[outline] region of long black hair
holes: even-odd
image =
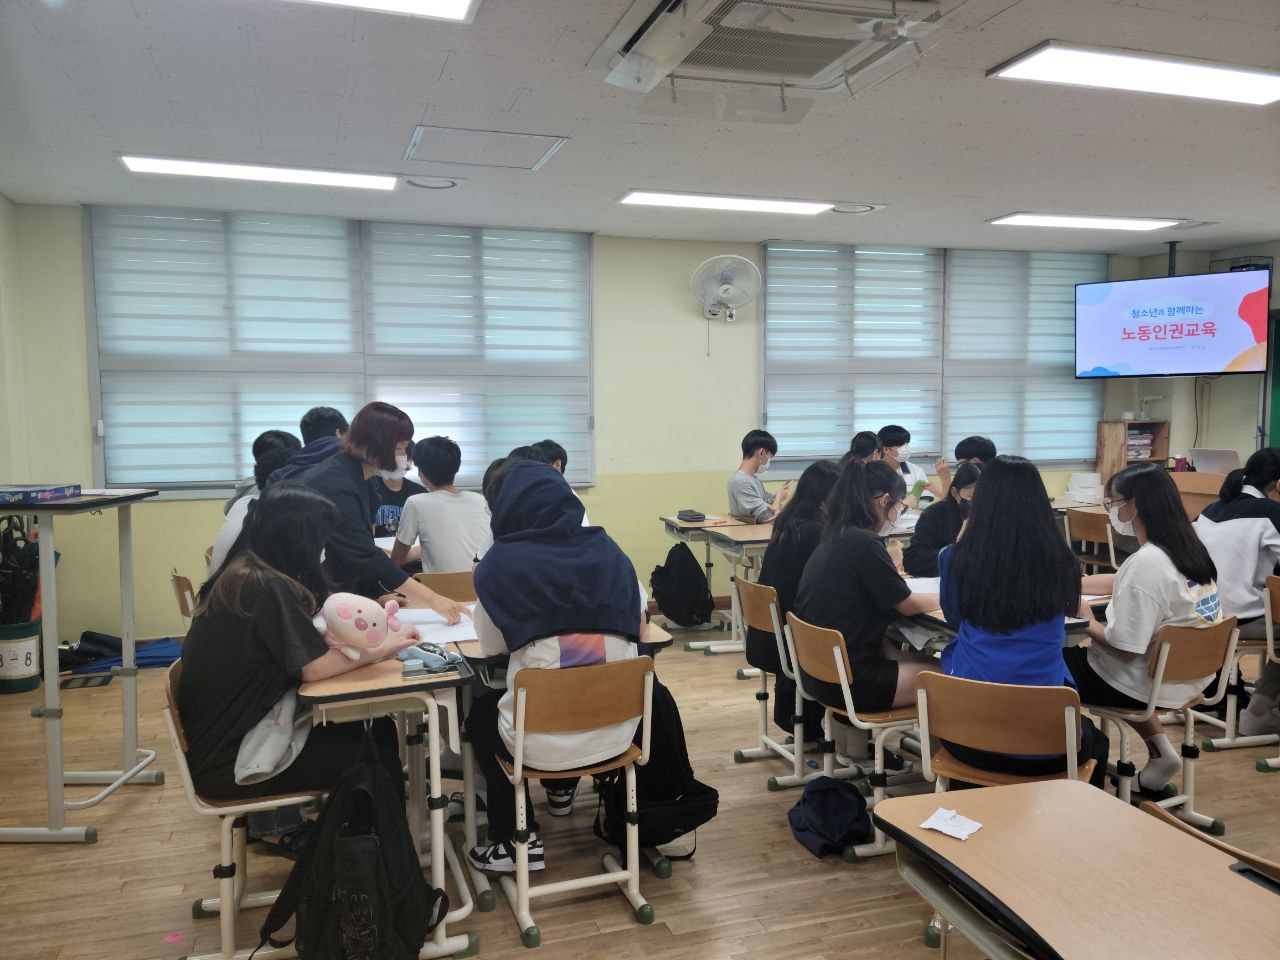
[[[1081,576],[1078,562],[1053,515],[1050,499],[1038,470],[1030,461],[1018,456],[997,456],[982,470],[968,516],[966,531],[951,549],[950,571],[955,580],[955,597],[960,618],[984,630],[1007,634],[1041,621],[1077,613],[1081,594]]]
[[[824,509],[841,470],[830,460],[819,460],[810,464],[801,475],[794,491],[775,521],[771,540],[776,543],[785,542],[796,533],[803,522],[825,523]]]
[[[261,583],[274,576],[283,578],[309,613],[315,612],[330,590],[321,565],[321,551],[340,520],[337,509],[327,497],[295,481],[283,481],[271,485],[251,506],[240,533],[229,550],[226,560],[200,590],[195,613],[201,613],[212,607],[248,615],[241,602],[242,588],[251,581]]]
[[[1254,487],[1265,495],[1266,488],[1280,479],[1280,448],[1267,447],[1258,450],[1249,457],[1244,468],[1231,471],[1227,476],[1219,493],[1220,500],[1231,500],[1241,495],[1243,486],[1247,484]]]
[[[958,467],[953,475],[948,492],[961,490],[973,486],[978,483],[982,470],[981,463],[965,462]]]
[[[1105,486],[1108,499],[1132,500],[1148,540],[1163,550],[1183,577],[1194,583],[1205,584],[1217,580],[1217,569],[1209,553],[1193,529],[1172,479],[1164,468],[1154,462],[1129,465],[1111,477]]]
[[[849,526],[872,530],[876,530],[882,521],[874,502],[876,497],[887,493],[893,500],[905,498],[906,486],[902,474],[884,461],[872,461],[866,464],[854,458],[845,464],[830,495],[827,526],[824,532],[824,540],[834,540]]]

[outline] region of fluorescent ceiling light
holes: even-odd
[[[1082,86],[1164,94],[1258,105],[1270,104],[1280,100],[1280,72],[1142,52],[1080,46],[1050,40],[989,71],[988,76]]]
[[[130,171],[136,173],[150,173],[254,181],[383,190],[394,190],[398,178],[392,176],[351,173],[322,170],[133,156],[122,156],[121,160]]]
[[[618,202],[626,204],[713,210],[812,215],[828,211],[833,207],[833,203],[811,202],[790,200],[638,191],[631,191]]]
[[[1181,220],[1100,216],[1015,213],[989,221],[994,225],[1005,225],[1062,228],[1148,231],[1176,226]]]
[[[472,22],[480,0],[300,0],[304,2],[340,6],[373,11],[468,23]]]

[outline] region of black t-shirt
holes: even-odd
[[[396,535],[404,505],[411,496],[427,492],[423,486],[406,478],[402,480],[401,488],[397,491],[392,491],[381,477],[373,477],[369,483],[376,489],[381,502],[374,512],[375,537],[390,537]]]
[[[780,624],[785,625],[787,612],[794,608],[796,593],[806,564],[820,543],[823,527],[818,521],[803,521],[795,525],[785,540],[770,543],[763,558],[758,583],[774,587],[777,592]],[[752,666],[774,673],[781,671],[776,639],[772,632],[748,628],[746,643],[746,658]]]
[[[939,577],[938,556],[940,551],[955,542],[963,523],[964,517],[958,504],[949,496],[926,508],[919,517],[910,542],[903,554],[904,566],[909,576],[918,577]]]
[[[197,787],[205,775],[234,766],[242,737],[262,719],[287,691],[300,685],[303,666],[324,655],[329,648],[312,622],[312,615],[282,577],[268,574],[265,579],[250,578],[240,591],[239,611],[216,609],[202,611],[193,620],[183,645],[182,668],[177,701],[188,743],[188,762]]]
[[[820,545],[806,565],[795,601],[796,616],[817,626],[839,630],[845,639],[851,667],[850,687],[856,708],[870,712],[886,710],[892,705],[897,681],[897,663],[883,653],[883,639],[890,623],[897,617],[896,607],[910,596],[910,591],[887,552],[883,542],[868,530],[848,526],[839,536]],[[823,702],[840,705],[842,694],[831,686],[804,679],[805,690]]]

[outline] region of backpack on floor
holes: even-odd
[[[714,603],[708,584],[705,571],[686,544],[678,543],[671,548],[663,565],[655,567],[651,575],[650,592],[663,615],[680,626],[691,627],[710,622]]]
[[[796,839],[817,857],[840,852],[848,845],[870,841],[872,829],[865,799],[855,786],[847,781],[821,776],[807,783],[800,798],[788,813],[789,824]]]
[[[304,960],[411,960],[418,957],[428,935],[440,923],[449,907],[445,891],[431,888],[424,878],[405,815],[402,783],[395,781],[379,761],[371,733],[366,732],[357,762],[337,781],[314,827],[315,840],[297,862],[261,927],[259,948],[269,942],[276,948],[290,943],[271,938],[296,914],[296,954]]]
[[[671,842],[714,818],[718,808],[718,791],[696,779],[689,759],[682,721],[674,696],[655,677],[652,702],[652,719],[649,763],[636,768],[640,847],[647,848]],[[617,769],[596,780],[599,803],[594,829],[595,834],[626,852],[626,780],[622,771]],[[638,746],[643,731],[638,727],[635,741]],[[694,855],[690,853],[668,859],[689,859]]]

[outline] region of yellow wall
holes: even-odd
[[[738,461],[737,441],[758,422],[758,327],[755,305],[739,310],[736,322],[707,324],[689,292],[689,275],[709,255],[736,253],[759,261],[757,245],[600,237],[594,242],[596,485],[582,493],[593,522],[603,524],[628,553],[644,581],[671,545],[656,518],[683,507],[724,511],[726,478]],[[88,384],[81,211],[74,207],[15,206],[0,198],[0,398],[4,405],[0,438],[0,481],[72,479],[91,484],[91,421]],[[179,632],[182,626],[167,579],[173,567],[200,582],[203,549],[211,543],[222,520],[220,500],[149,502],[134,509],[138,633],[145,637]],[[59,628],[64,641],[87,629],[115,632],[119,624],[115,517],[67,517],[56,524],[59,567]],[[1112,276],[1137,275],[1154,267],[1133,258],[1113,258]],[[1045,481],[1052,494],[1065,488],[1066,472],[1049,472]],[[1230,405],[1214,394],[1214,417],[1229,418]],[[715,573],[716,593],[728,591],[723,560]]]

